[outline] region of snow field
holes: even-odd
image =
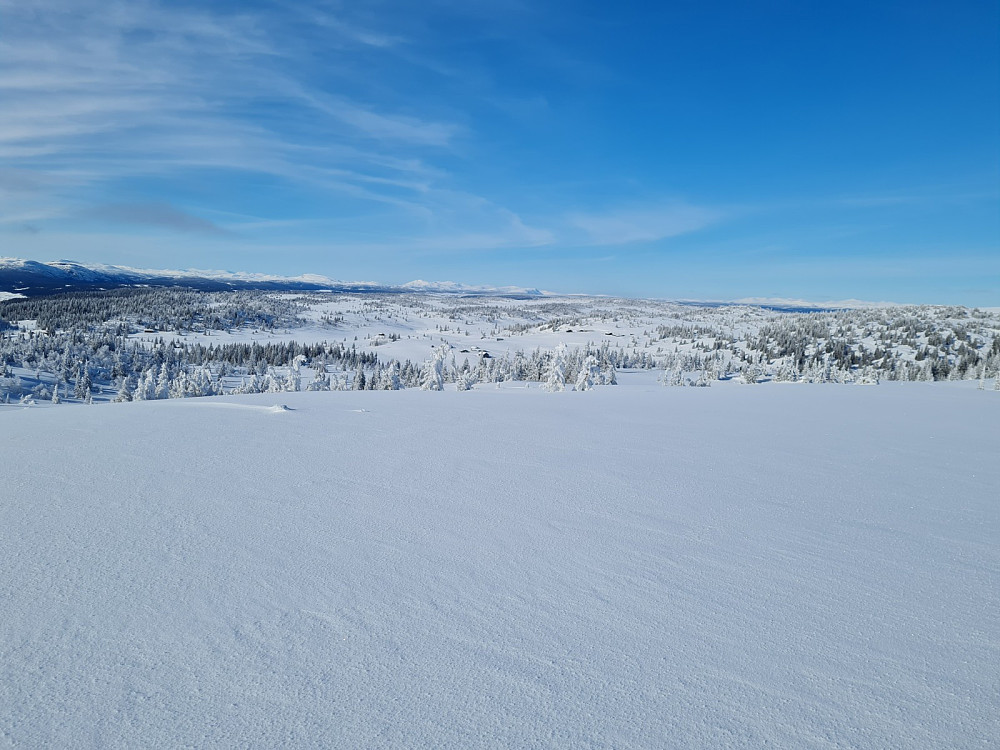
[[[662,389],[652,373],[639,373],[614,388],[556,395],[509,385],[466,393],[421,391],[296,393],[2,411],[4,467],[0,508],[0,745],[15,747],[734,747],[871,748],[986,747],[997,735],[1000,537],[1000,398],[969,383]]]

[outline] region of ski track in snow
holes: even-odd
[[[999,736],[1000,395],[958,383],[662,389],[636,376],[620,386],[576,394],[521,390],[282,393],[295,418],[260,422],[253,412],[272,410],[268,395],[1,411],[4,461],[0,524],[0,747],[594,747],[983,748]]]

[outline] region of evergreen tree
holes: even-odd
[[[566,348],[564,344],[559,344],[550,359],[545,378],[545,388],[550,392],[557,392],[565,390],[566,378]]]
[[[576,379],[575,390],[580,391],[584,391],[589,390],[599,383],[601,379],[600,367],[596,358],[592,355],[588,355],[584,360],[580,366],[578,375]]]
[[[444,389],[445,375],[444,371],[446,359],[448,355],[450,347],[448,344],[443,344],[434,350],[432,358],[426,362],[424,368],[421,379],[421,390],[429,390],[440,391]]]
[[[154,398],[159,399],[165,399],[171,396],[170,389],[170,375],[166,362],[161,364],[157,378],[154,391]]]

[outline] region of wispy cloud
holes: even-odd
[[[341,39],[377,48],[385,48],[394,47],[405,41],[401,36],[370,29],[363,26],[346,21],[341,17],[321,8],[304,7],[298,4],[291,4],[290,10],[300,15],[306,22],[318,27],[333,30]]]
[[[725,216],[721,210],[675,202],[639,208],[630,208],[600,213],[572,213],[568,218],[569,225],[582,233],[582,244],[614,246],[660,240],[701,230],[721,220]]]
[[[19,170],[44,174],[72,169],[93,183],[107,183],[136,176],[148,178],[201,169],[259,172],[294,183],[313,183],[375,201],[401,201],[400,192],[423,193],[434,171],[413,179],[422,169],[421,149],[447,148],[461,128],[453,123],[381,105],[345,94],[357,81],[322,80],[302,73],[314,63],[315,49],[302,48],[278,7],[246,14],[123,0],[64,2],[41,0],[29,4],[0,0],[5,33],[0,38],[0,92],[5,104],[0,126],[0,158]],[[317,11],[327,43],[338,40],[379,50],[399,41]],[[48,201],[65,197],[65,193],[48,191]]]
[[[230,233],[213,222],[185,211],[166,203],[141,203],[139,204],[107,204],[88,209],[85,213],[85,217],[113,222],[169,229],[176,231],[222,235]]]
[[[399,28],[380,25],[380,14],[347,4],[184,5],[153,0],[0,0],[4,29],[0,39],[0,226],[43,228],[44,240],[72,232],[74,222],[86,221],[90,238],[97,221],[110,233],[127,226],[220,237],[228,233],[266,242],[282,231],[303,244],[329,238],[331,246],[430,252],[641,243],[695,231],[720,219],[716,211],[680,203],[661,203],[605,212],[567,214],[540,206],[511,206],[463,188],[461,172],[473,172],[474,119],[456,107],[454,96],[443,103],[408,82],[415,67],[452,85],[463,72],[437,60]],[[531,120],[550,106],[541,94],[501,95],[470,73],[492,116]],[[261,184],[284,203],[269,213],[247,185]],[[254,217],[211,220],[235,209]],[[453,12],[473,13],[463,5]],[[482,13],[500,12],[483,5]]]

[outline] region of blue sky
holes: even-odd
[[[996,2],[546,2],[430,0],[423,2],[211,2],[0,0],[0,255],[156,267],[208,268],[395,282],[423,279],[534,286],[560,291],[682,298],[779,297],[1000,305],[1000,18]]]

